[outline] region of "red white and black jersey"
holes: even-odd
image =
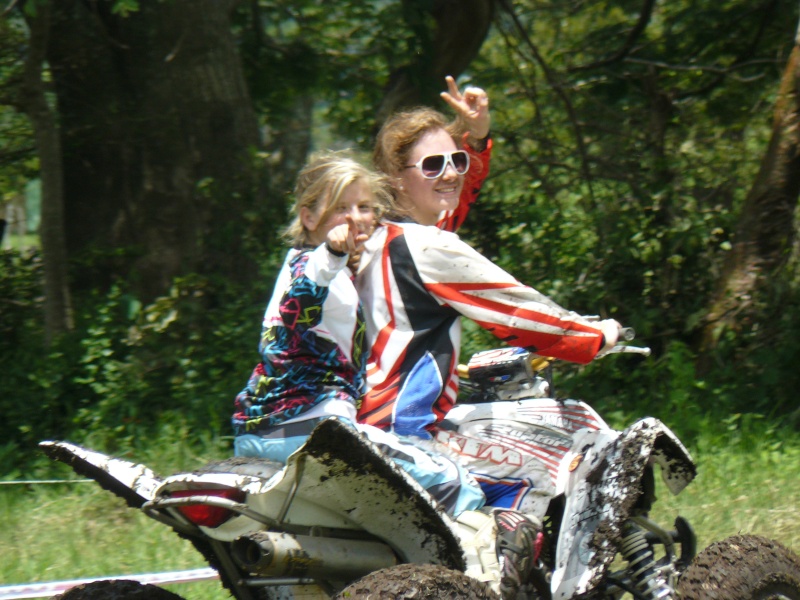
[[[577,314],[564,309],[536,290],[523,284],[462,241],[456,234],[433,227],[410,223],[386,222],[367,242],[357,277],[359,295],[364,305],[368,342],[371,352],[367,365],[367,392],[359,408],[357,420],[405,435],[430,437],[427,430],[441,420],[455,402],[458,389],[457,369],[461,337],[460,316],[468,317],[509,345],[526,348],[537,353],[577,363],[589,363],[603,346],[603,335],[596,325]]]

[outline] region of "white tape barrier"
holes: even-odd
[[[90,483],[96,481],[92,479],[73,479],[71,480],[30,480],[0,481],[0,486],[7,485],[30,485],[53,484],[76,483]]]
[[[138,581],[142,583],[158,585],[162,584],[183,583],[214,579],[219,578],[216,570],[208,568],[162,573],[157,573],[130,575],[123,575],[55,582],[36,583],[6,586],[0,586],[0,600],[18,600],[34,598],[48,598],[66,591],[75,586],[100,580],[117,580],[122,579]]]

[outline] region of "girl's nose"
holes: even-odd
[[[442,179],[457,179],[459,175],[455,169],[451,161],[447,161],[444,171],[441,176]]]
[[[355,206],[350,209],[349,214],[355,222],[361,223],[364,219],[362,212],[359,207]]]

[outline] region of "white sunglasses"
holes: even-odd
[[[418,168],[423,177],[427,179],[435,179],[441,176],[445,171],[448,164],[452,166],[455,172],[459,175],[463,175],[468,171],[470,163],[470,158],[468,153],[462,149],[457,151],[428,155],[423,157],[415,165],[406,165],[403,169],[414,168]]]

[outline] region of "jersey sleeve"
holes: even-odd
[[[442,231],[430,232],[430,228],[420,228],[414,232],[416,239],[410,245],[418,271],[426,290],[441,304],[450,306],[462,315],[469,318],[509,345],[525,348],[538,354],[583,364],[590,362],[603,347],[603,334],[595,324],[578,314],[567,310],[533,288],[523,284],[462,241],[457,235]]]
[[[471,208],[472,204],[476,201],[483,184],[489,173],[492,145],[491,137],[487,139],[486,147],[480,153],[467,144],[465,134],[463,148],[470,154],[470,168],[466,175],[464,186],[460,195],[458,207],[452,211],[448,211],[436,226],[442,230],[454,232],[463,224]]]
[[[293,272],[293,285],[300,276],[304,276],[308,280],[319,286],[327,287],[340,271],[347,265],[348,254],[335,254],[329,250],[326,244],[323,244],[307,254],[308,260],[301,271]]]
[[[324,243],[312,251],[298,254],[288,264],[290,276],[283,279],[285,289],[281,290],[276,287],[265,316],[259,348],[262,357],[266,359],[266,349],[270,347],[274,333],[272,326],[280,326],[297,335],[318,325],[322,319],[323,305],[328,295],[331,282],[347,263],[348,255],[338,256],[329,251]]]

